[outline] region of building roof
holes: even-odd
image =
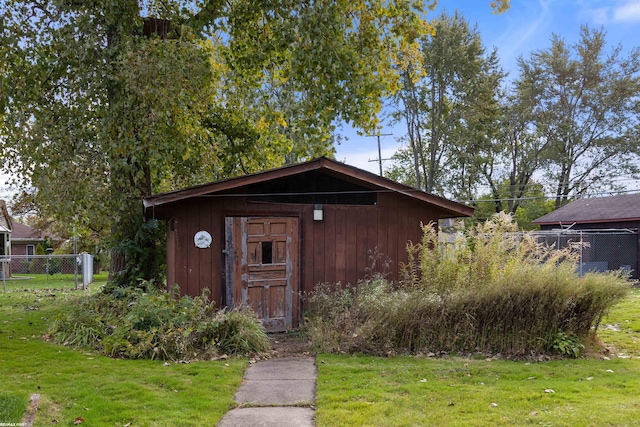
[[[11,238],[12,242],[24,241],[27,242],[41,242],[45,240],[48,236],[54,240],[58,240],[59,238],[47,232],[40,231],[19,222],[13,221],[13,230],[11,234]]]
[[[615,222],[640,221],[640,193],[638,194],[629,194],[606,197],[579,199],[533,221],[534,224],[543,225],[567,225],[585,223],[600,223]]]
[[[6,204],[4,200],[0,200],[0,232],[6,233],[10,233],[12,231],[13,227],[12,221],[7,209]]]
[[[236,189],[249,185],[261,183],[276,179],[293,176],[312,171],[317,171],[347,181],[361,185],[374,191],[392,191],[402,194],[407,197],[425,202],[440,208],[441,212],[440,218],[468,216],[472,216],[474,211],[471,207],[407,186],[358,168],[325,157],[321,157],[310,161],[257,173],[156,195],[143,199],[145,208],[160,206],[199,196],[209,195]]]

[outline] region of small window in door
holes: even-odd
[[[262,264],[272,264],[273,262],[273,246],[271,241],[263,241],[262,243],[261,241],[262,257]]]

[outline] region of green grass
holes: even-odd
[[[36,426],[50,426],[55,421],[62,426],[72,425],[75,418],[82,417],[86,426],[120,426],[130,422],[135,426],[192,426],[215,425],[226,411],[234,405],[233,396],[240,383],[247,361],[235,358],[217,361],[164,365],[162,361],[120,360],[99,356],[87,351],[80,351],[45,342],[42,337],[52,316],[77,298],[81,292],[71,291],[34,290],[0,293],[0,376],[1,380],[0,399],[0,422],[19,422],[31,393],[41,393],[41,403],[36,418]]]
[[[640,289],[634,289],[626,299],[614,307],[610,312],[603,320],[598,333],[601,340],[615,353],[620,357],[640,357]]]
[[[58,273],[53,275],[43,274],[14,274],[11,279],[4,281],[4,284],[0,279],[0,292],[6,287],[6,291],[21,291],[30,290],[53,289],[75,289],[75,274],[62,274]],[[108,276],[108,272],[102,272],[98,274],[94,274],[94,282],[89,285],[89,289],[105,285]],[[79,275],[79,287],[83,286]]]
[[[322,354],[317,357],[319,374],[316,418],[317,426],[529,426],[635,426],[640,416],[640,381],[640,352],[637,340],[640,333],[640,290],[634,290],[628,298],[612,309],[603,324],[618,325],[617,330],[605,329],[600,334],[602,341],[614,351],[630,358],[559,360],[537,363],[477,359],[408,357],[387,358]],[[35,426],[72,425],[75,418],[83,417],[85,426],[121,426],[130,422],[135,426],[190,426],[215,425],[226,411],[234,406],[233,397],[247,364],[246,358],[165,366],[162,361],[116,360],[46,342],[41,338],[51,317],[85,292],[44,290],[13,290],[0,294],[0,422],[20,422],[31,393],[41,393],[42,399]],[[98,290],[94,285],[89,292]]]
[[[391,358],[321,354],[317,357],[319,374],[316,418],[317,426],[474,426],[635,426],[640,418],[640,380],[640,310],[640,290],[634,290],[623,302],[613,308],[601,324],[616,326],[599,331],[600,341],[612,351],[608,357],[593,351],[590,358],[533,362],[454,358],[397,357]]]
[[[636,425],[640,416],[640,381],[640,361],[616,359],[608,360],[566,360],[537,363],[456,359],[431,359],[415,357],[387,358],[322,354],[318,356],[318,371],[316,422],[318,426],[526,426],[624,426]]]
[[[20,420],[27,406],[28,401],[23,396],[15,394],[8,394],[0,391],[0,420],[9,420],[15,422],[15,420]],[[1,423],[6,421],[0,421]]]

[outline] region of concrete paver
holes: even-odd
[[[314,415],[314,411],[310,408],[288,407],[257,407],[253,408],[241,408],[235,409],[226,414],[217,427],[313,427],[314,423],[313,419]]]
[[[305,380],[270,380],[266,381],[257,381],[245,382],[238,390],[235,397],[236,402],[240,404],[265,405],[290,406],[297,405],[312,405],[315,399],[315,381]]]
[[[317,376],[315,361],[313,357],[287,357],[283,358],[277,358],[261,361],[249,367],[245,374],[245,380],[262,380],[277,379],[279,380],[292,379],[298,380],[307,379],[315,381]]]
[[[287,357],[261,361],[249,367],[245,373],[243,384],[239,388],[235,396],[235,401],[239,404],[252,407],[243,407],[232,410],[225,415],[219,424],[219,427],[314,427],[314,410],[312,406],[315,400],[315,390],[317,374],[314,357]]]

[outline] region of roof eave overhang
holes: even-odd
[[[245,176],[232,178],[225,180],[152,196],[143,199],[145,209],[176,202],[193,197],[209,195],[278,178],[283,178],[298,174],[321,169],[334,172],[343,177],[347,177],[370,187],[391,190],[410,198],[420,200],[441,208],[440,218],[448,218],[474,215],[474,209],[465,205],[400,184],[367,171],[322,157],[308,162],[293,165]]]
[[[26,238],[20,237],[16,238],[12,237],[11,242],[15,244],[25,243],[40,242],[44,242],[46,239],[46,237],[36,237]],[[57,239],[52,239],[55,240]]]
[[[600,223],[623,222],[635,222],[640,221],[640,217],[632,217],[630,218],[618,218],[602,219],[580,220],[544,221],[535,220],[531,223],[538,225],[563,225],[567,226],[573,224],[593,224]]]
[[[303,163],[303,164],[288,166],[278,169],[255,173],[250,175],[231,178],[225,180],[182,189],[144,198],[143,202],[145,209],[154,206],[160,206],[194,197],[202,196],[221,192],[244,186],[266,181],[272,178],[281,177],[286,177],[295,174],[320,169],[315,164],[309,165],[314,167],[302,168],[310,163]],[[282,174],[277,172],[283,172],[296,167],[300,167],[300,169],[295,169],[293,173],[286,173]]]

